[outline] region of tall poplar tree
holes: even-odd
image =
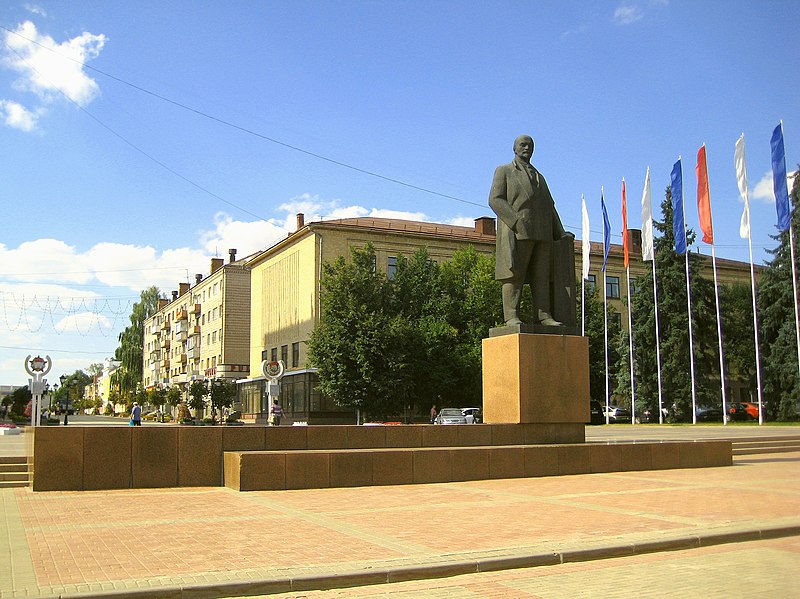
[[[143,373],[143,356],[144,322],[156,312],[160,295],[157,287],[152,286],[141,292],[139,302],[134,303],[130,317],[130,325],[119,334],[119,345],[115,352],[115,359],[121,363],[120,367],[115,372],[113,376],[121,400],[129,399],[135,391],[137,384],[142,381]]]

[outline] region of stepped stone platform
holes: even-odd
[[[301,488],[414,483],[617,471],[731,465],[732,459],[731,441],[688,441],[637,443],[585,443],[585,426],[580,423],[440,425],[267,427],[263,426],[227,427],[223,426],[103,427],[81,426],[37,428],[34,434],[32,484],[33,491],[179,487],[227,486],[241,490]]]

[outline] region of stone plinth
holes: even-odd
[[[483,339],[483,414],[485,423],[589,423],[589,379],[588,338],[568,335],[550,335],[517,333]]]

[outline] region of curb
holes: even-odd
[[[572,563],[698,548],[724,544],[774,539],[800,535],[800,525],[789,525],[685,536],[631,544],[610,545],[585,549],[570,549],[553,552],[511,555],[483,559],[456,561],[436,564],[382,569],[364,569],[332,574],[277,578],[265,580],[249,580],[181,586],[159,587],[113,591],[57,594],[49,597],[91,599],[107,597],[118,599],[207,599],[218,597],[261,595],[365,586],[399,582],[450,577],[460,575]]]

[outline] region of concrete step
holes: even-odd
[[[0,489],[16,487],[25,487],[30,486],[30,478],[31,465],[29,462],[29,458],[25,456],[0,456]]]
[[[733,440],[732,445],[733,455],[751,455],[773,453],[796,452],[800,452],[800,437],[786,437],[784,438],[753,438],[738,440]]]

